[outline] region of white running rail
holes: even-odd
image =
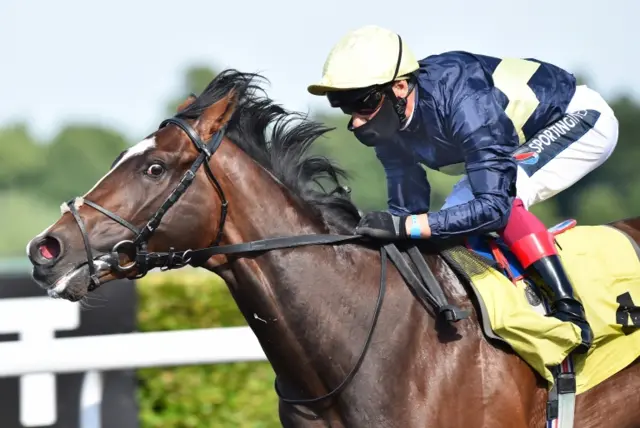
[[[22,341],[0,343],[0,377],[17,376],[42,372],[57,373],[84,372],[94,370],[109,370],[202,364],[209,364],[265,360],[265,356],[253,332],[247,327],[218,328],[154,332],[102,335],[63,338],[42,342],[21,343]]]
[[[20,341],[0,343],[0,377],[9,377],[39,374],[85,372],[81,393],[80,414],[80,428],[100,428],[100,410],[103,388],[101,371],[110,370],[225,363],[236,362],[265,361],[266,358],[254,334],[249,327],[229,327],[219,328],[121,334],[61,338],[45,341]]]

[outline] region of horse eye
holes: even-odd
[[[158,177],[163,174],[164,170],[165,170],[163,166],[159,164],[153,164],[146,170],[145,174],[154,177]]]

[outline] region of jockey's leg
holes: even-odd
[[[609,158],[617,143],[618,133],[618,122],[613,112],[600,95],[585,86],[577,87],[576,93],[567,110],[567,114],[555,123],[542,130],[517,150],[514,157],[518,163],[517,194],[508,223],[501,234],[525,268],[538,274],[551,297],[555,316],[561,320],[573,322],[581,328],[583,344],[574,351],[578,353],[588,352],[592,339],[592,332],[586,319],[583,307],[574,294],[572,285],[558,256],[553,237],[539,219],[527,209],[532,205],[545,200],[570,187]]]
[[[582,330],[582,343],[573,351],[580,354],[589,351],[593,338],[593,333],[587,321],[584,309],[580,301],[575,297],[572,284],[565,271],[555,246],[553,236],[536,216],[525,208],[522,199],[516,198],[513,204],[508,224],[500,233],[501,237],[513,252],[525,269],[530,275],[537,273],[540,278],[539,284],[545,288],[552,302],[553,315],[561,320],[575,323]]]

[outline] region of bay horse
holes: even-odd
[[[174,115],[141,142],[119,155],[109,172],[83,196],[62,204],[62,218],[29,242],[27,252],[33,266],[33,278],[53,297],[76,301],[115,278],[138,278],[154,267],[177,268],[191,263],[221,275],[277,375],[280,420],[284,427],[466,427],[517,428],[545,426],[546,384],[518,355],[487,340],[479,326],[477,304],[469,297],[468,286],[435,250],[423,254],[449,301],[470,313],[468,317],[441,329],[436,316],[415,297],[396,268],[389,267],[379,244],[351,238],[361,215],[340,182],[349,175],[326,157],[309,154],[312,143],[331,129],[281,107],[268,98],[258,83],[262,76],[227,69],[215,77],[199,96],[190,95]],[[636,363],[577,397],[575,427],[640,428],[640,364]],[[640,242],[640,218],[612,223]],[[286,245],[295,237],[314,237],[306,245]],[[204,248],[229,250],[197,252]]]

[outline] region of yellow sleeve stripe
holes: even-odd
[[[540,66],[539,63],[521,59],[513,58],[505,58],[499,64],[492,75],[494,81],[494,85],[504,93],[510,101],[505,110],[506,114],[512,122],[518,135],[520,144],[525,143],[525,136],[522,128],[539,104],[539,102],[533,90],[528,86],[528,82]]]

